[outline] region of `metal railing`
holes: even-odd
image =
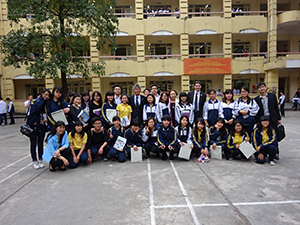
[[[214,57],[219,58],[224,56],[224,53],[213,53],[211,54],[190,54],[188,55],[190,59],[191,58],[216,58]]]
[[[150,59],[161,59],[176,58],[181,58],[181,54],[174,54],[170,55],[145,55],[145,58]]]
[[[110,60],[134,60],[138,57],[135,55],[128,55],[126,56],[99,56],[99,59]]]
[[[239,16],[250,16],[261,15],[266,16],[268,15],[268,11],[243,11],[241,12],[232,12],[232,17]]]

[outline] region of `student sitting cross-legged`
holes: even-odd
[[[217,146],[221,146],[224,153],[226,156],[227,151],[226,150],[226,143],[228,135],[229,134],[227,129],[225,125],[225,121],[224,119],[219,117],[216,122],[215,125],[210,127],[209,133],[210,137],[209,144],[214,150],[216,147]]]
[[[178,126],[175,128],[178,135],[178,141],[179,149],[186,144],[189,144],[191,149],[193,149],[194,148],[192,138],[192,130],[189,124],[189,119],[187,115],[182,115],[179,121],[180,121]]]
[[[208,155],[208,140],[206,131],[205,122],[203,118],[199,117],[196,121],[195,123],[195,127],[192,132],[192,138],[194,147],[192,152],[192,156],[195,157],[199,157],[198,161],[200,162],[200,159],[202,162],[203,157],[206,162],[210,161],[209,160]]]
[[[131,159],[131,149],[132,147],[134,151],[136,151],[139,149],[136,147],[142,147],[143,143],[142,138],[142,133],[139,126],[140,126],[139,121],[136,119],[135,118],[132,122],[131,127],[125,131],[125,138],[127,139],[126,146],[126,151],[128,155],[128,158]],[[124,155],[124,161],[125,159],[125,153]],[[120,156],[119,157],[120,159]]]
[[[150,117],[149,117],[146,122],[145,126],[142,131],[142,136],[144,144],[145,152],[146,150],[146,155],[145,157],[146,159],[150,157],[150,151],[159,155],[159,151],[157,139],[158,129],[155,125],[155,121],[154,118]]]
[[[227,161],[228,159],[237,158],[240,154],[241,159],[244,160],[245,160],[245,156],[243,154],[240,150],[240,144],[244,141],[249,141],[249,137],[247,132],[245,131],[244,130],[243,125],[240,120],[235,120],[233,124],[232,130],[227,139],[227,150],[226,157]]]
[[[275,165],[274,161],[274,157],[276,153],[277,145],[276,143],[277,139],[275,130],[271,128],[270,120],[269,116],[262,116],[259,123],[257,128],[254,130],[252,138],[253,145],[257,152],[255,154],[256,163],[260,163],[261,164],[265,163],[265,159],[268,153],[269,157],[270,165],[274,166]]]
[[[83,130],[83,126],[81,122],[77,120],[74,124],[73,130],[69,133],[68,137],[69,141],[69,147],[71,151],[71,155],[70,155],[68,160],[69,162],[69,168],[75,168],[78,166],[79,162],[82,163],[87,163],[89,158],[87,152],[85,148],[87,141],[87,135]]]
[[[92,122],[93,128],[90,129],[87,134],[88,134],[87,149],[87,151],[89,155],[89,163],[96,160],[97,156],[99,155],[102,157],[103,161],[108,161],[107,156],[107,155],[109,151],[107,130],[103,127],[102,128],[101,118],[99,117],[93,117]]]
[[[179,152],[179,149],[177,145],[178,143],[177,137],[177,133],[175,129],[170,125],[171,119],[172,118],[168,115],[164,115],[161,119],[162,123],[162,126],[159,127],[158,132],[158,136],[157,138],[160,151],[162,154],[162,160],[166,160],[167,158],[167,156],[166,151],[170,150],[170,158],[168,159],[173,160],[174,158],[174,154]]]
[[[118,116],[114,116],[112,119],[113,125],[108,131],[108,142],[110,150],[109,151],[109,156],[110,154],[112,161],[116,160],[116,157],[118,157],[118,161],[121,162],[125,162],[125,153],[123,148],[121,151],[120,151],[115,148],[114,149],[114,144],[115,144],[117,139],[119,136],[124,137],[125,130],[122,126],[121,128],[121,122],[119,117]]]

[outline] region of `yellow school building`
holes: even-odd
[[[277,92],[283,90],[289,102],[300,85],[300,0],[159,0],[119,0],[114,10],[119,20],[119,31],[116,35],[118,49],[111,49],[110,45],[106,44],[107,54],[103,54],[96,49],[96,39],[88,37],[90,44],[90,51],[85,54],[90,62],[106,61],[105,77],[92,76],[87,80],[73,74],[68,81],[69,89],[78,93],[88,90],[98,90],[103,94],[116,84],[120,84],[123,92],[132,95],[132,85],[139,83],[143,89],[155,84],[162,90],[174,89],[179,92],[192,90],[195,81],[200,80],[203,86],[202,91],[206,92],[211,88],[224,90],[248,86],[253,95],[257,94],[254,86],[261,81],[265,82],[270,90]],[[10,97],[13,101],[17,112],[26,112],[23,103],[29,94],[37,94],[44,88],[52,89],[56,85],[60,85],[60,80],[55,80],[48,78],[41,81],[35,81],[29,76],[25,66],[20,69],[9,67],[0,66],[0,76],[1,96],[5,98]],[[6,1],[1,1],[1,35],[7,34],[11,28],[7,19],[7,10]],[[29,22],[24,18],[20,23],[28,26]],[[218,65],[224,66],[227,70],[219,69]]]

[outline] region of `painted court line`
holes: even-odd
[[[151,172],[150,160],[148,157],[147,161],[148,171],[148,178],[149,192],[150,208],[151,224],[152,225],[156,225],[155,216],[154,203],[154,199],[153,188]]]
[[[32,162],[30,163],[26,166],[20,169],[7,177],[0,181],[0,184],[13,176],[25,169],[31,165],[32,165]]]
[[[300,203],[300,200],[292,200],[290,201],[280,201],[264,202],[253,202],[237,203],[233,203],[233,205],[237,206],[241,206],[256,205],[261,205],[276,204],[287,204]]]
[[[183,194],[188,207],[191,213],[193,218],[196,225],[200,225],[200,223],[195,212],[193,207],[188,197],[187,192],[184,187],[182,182],[174,165],[172,161],[170,159],[170,163],[172,167],[174,173],[176,177]]]
[[[12,166],[21,161],[30,156],[31,155],[28,155],[16,161],[15,162],[8,165],[1,169],[0,168],[0,172],[10,167],[11,166]]]

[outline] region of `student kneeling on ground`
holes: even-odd
[[[108,151],[109,153],[108,139],[108,135],[106,130],[103,126],[102,128],[101,118],[99,117],[93,117],[92,122],[93,128],[88,131],[87,151],[89,155],[89,163],[96,160],[98,154],[99,155],[103,158],[103,161],[108,161],[107,157]]]
[[[212,146],[212,149],[216,149],[216,146],[221,146],[223,151],[225,155],[228,154],[228,151],[226,151],[226,144],[227,138],[229,134],[227,129],[225,125],[225,121],[224,119],[219,117],[216,122],[215,125],[210,127],[209,134],[210,136],[209,145]]]
[[[87,135],[83,130],[83,126],[81,122],[77,120],[74,124],[73,130],[70,132],[68,136],[69,140],[69,147],[71,151],[71,154],[68,160],[69,160],[69,168],[75,168],[78,166],[79,162],[82,163],[87,163],[89,158],[87,152],[85,148],[87,141]]]
[[[175,129],[170,125],[171,119],[172,118],[168,115],[164,115],[161,119],[162,123],[162,125],[158,130],[158,135],[157,139],[158,139],[159,148],[162,154],[162,160],[166,160],[167,158],[166,150],[170,150],[170,158],[168,159],[173,160],[174,158],[174,154],[179,153],[179,149],[177,145],[178,143],[177,137],[177,133]]]
[[[125,153],[123,148],[121,151],[120,151],[116,149],[113,147],[118,137],[119,136],[124,137],[124,131],[125,131],[123,127],[121,127],[121,122],[119,116],[115,116],[111,119],[113,120],[113,125],[108,131],[108,142],[110,150],[109,151],[109,156],[110,154],[112,161],[116,160],[116,157],[118,157],[118,161],[121,162],[125,162]]]
[[[59,167],[60,170],[66,170],[66,166],[70,165],[69,164],[68,160],[70,153],[68,137],[65,126],[64,122],[60,121],[56,121],[53,127],[53,128],[46,138],[47,145],[44,152],[43,156],[42,156],[44,160],[48,163],[49,163],[49,168],[51,172],[52,172],[56,171],[56,167]]]
[[[142,147],[143,142],[142,141],[142,133],[139,127],[139,121],[136,119],[135,118],[132,122],[131,128],[125,131],[125,137],[127,140],[126,147],[126,151],[128,155],[128,159],[131,159],[131,149],[132,147],[134,151],[138,151],[138,147]],[[125,153],[124,155],[124,159],[122,157],[121,160],[126,160],[125,159]],[[120,160],[120,155],[119,158]]]
[[[253,145],[257,152],[255,154],[256,163],[260,163],[261,164],[265,163],[265,158],[268,153],[269,157],[270,165],[275,166],[274,159],[274,157],[276,153],[277,145],[276,143],[277,139],[275,130],[271,127],[270,123],[270,119],[269,116],[262,116],[258,125],[258,127],[254,130],[252,139],[253,141]]]

